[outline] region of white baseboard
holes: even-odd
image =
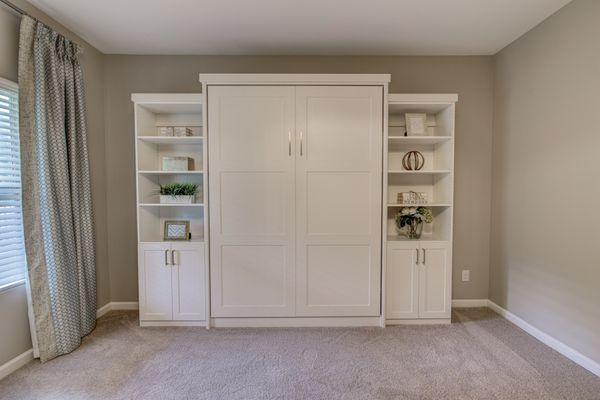
[[[25,352],[10,360],[4,364],[0,366],[0,380],[2,379],[23,366],[33,359],[33,349],[30,349]]]
[[[109,302],[97,310],[97,319],[104,315],[110,311],[117,310],[136,310],[140,307],[138,302]]]
[[[486,299],[453,299],[452,302],[452,307],[455,308],[470,308],[487,307],[488,305],[488,300]]]
[[[600,363],[599,363],[580,353],[567,345],[535,327],[509,311],[501,307],[492,301],[488,299],[488,307],[543,343],[560,353],[571,360],[594,374],[600,377]]]

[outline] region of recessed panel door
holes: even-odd
[[[382,87],[368,86],[298,86],[296,92],[296,314],[300,316],[375,316],[380,314],[381,218],[382,152]]]
[[[294,108],[294,87],[278,86],[208,86],[208,134],[209,158],[211,309],[212,317],[266,317],[294,315],[293,256],[294,212]]]
[[[419,318],[450,318],[451,314],[451,256],[449,246],[447,242],[431,242],[421,241],[421,261],[419,279]]]
[[[145,243],[138,246],[138,263],[140,270],[139,278],[140,302],[139,306],[140,310],[140,320],[145,321],[172,320],[172,293],[171,278],[172,268],[170,258],[170,245],[159,243]]]
[[[206,309],[205,306],[205,268],[204,243],[199,243],[190,242],[188,243],[173,243],[171,252],[172,264],[173,312],[173,320],[196,321],[200,321],[205,320]]]
[[[420,259],[420,249],[417,242],[395,242],[391,241],[387,243],[386,271],[387,275],[386,282],[386,319],[415,319],[419,317],[419,266],[417,263]]]

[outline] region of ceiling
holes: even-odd
[[[142,54],[281,55],[486,55],[494,54],[572,0],[99,0],[28,0],[105,53]]]

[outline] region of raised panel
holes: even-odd
[[[286,234],[287,189],[286,174],[282,172],[222,172],[220,184],[221,198],[221,233],[225,235],[245,235],[249,236],[282,235]]]
[[[291,316],[288,298],[289,294],[288,263],[286,246],[264,245],[228,245],[221,248],[221,263],[220,290],[221,296],[220,300],[221,310],[216,312],[213,316],[231,316],[227,309],[231,308],[235,315],[243,314],[243,316]]]
[[[364,96],[349,97],[323,92],[314,92],[302,99],[306,102],[306,129],[305,133],[306,147],[306,154],[309,161],[325,160],[330,162],[346,160],[352,162],[367,161],[371,160],[373,105],[371,96]]]
[[[173,320],[179,320],[195,321],[206,319],[205,296],[205,269],[204,244],[181,243],[174,243],[172,247],[173,255],[173,260],[175,264],[172,268],[173,290]]]
[[[367,172],[308,172],[306,193],[307,205],[307,233],[314,235],[369,235],[372,226],[371,215],[371,174]]]
[[[417,251],[420,251],[417,245],[411,245],[401,246],[390,244],[388,247],[386,261],[387,268],[386,289],[386,318],[391,319],[403,319],[418,318],[418,312],[419,268],[416,262],[416,257]]]
[[[332,246],[318,245],[307,247],[308,268],[306,277],[307,307],[315,307],[323,309],[323,314],[328,315],[329,307],[369,307],[371,302],[370,289],[370,246]]]
[[[286,155],[282,150],[287,146],[287,138],[280,133],[290,128],[286,119],[286,93],[270,92],[251,88],[238,87],[235,94],[221,97],[219,105],[220,111],[219,127],[220,125],[219,152],[221,162],[245,162],[251,165],[265,161],[282,161]]]
[[[278,86],[211,86],[207,87],[208,107],[208,127],[209,173],[211,315],[217,317],[264,317],[293,315],[293,275],[294,181],[294,87]]]
[[[141,244],[139,248],[140,281],[140,320],[168,320],[172,319],[172,295],[171,266],[166,264],[170,262],[168,255],[169,245],[145,244]]]
[[[348,86],[304,86],[296,88],[296,129],[297,133],[296,172],[296,279],[297,316],[380,316],[381,237],[382,129],[382,87]]]
[[[419,318],[449,318],[451,310],[451,280],[450,263],[448,257],[448,251],[445,245],[439,246],[428,246],[424,245],[422,248],[422,265],[420,270],[419,283],[420,288],[419,293]]]

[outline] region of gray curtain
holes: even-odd
[[[20,125],[23,201],[23,211],[26,250],[36,337],[40,358],[43,362],[76,349],[81,344],[81,338],[95,328],[96,308],[95,253],[87,141],[85,98],[82,69],[79,63],[80,47],[43,24],[25,15],[21,21],[19,57]]]

